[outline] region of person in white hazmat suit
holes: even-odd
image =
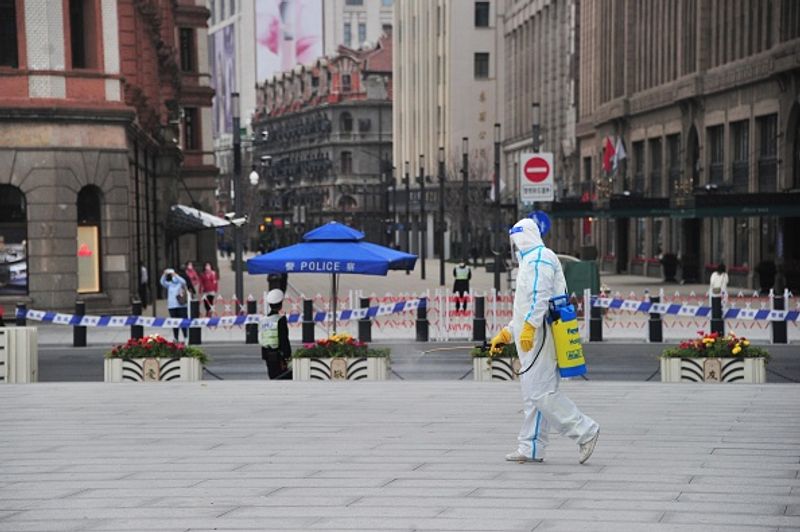
[[[531,218],[519,220],[508,232],[519,265],[514,300],[512,321],[491,340],[493,351],[503,344],[515,342],[521,365],[520,376],[524,416],[516,450],[506,456],[506,460],[522,462],[542,462],[549,439],[548,433],[551,428],[577,441],[579,448],[579,463],[585,463],[592,454],[599,435],[599,425],[580,411],[576,405],[558,389],[559,378],[552,332],[546,321],[550,298],[566,293],[566,281],[559,261],[555,253],[543,244],[538,226]]]

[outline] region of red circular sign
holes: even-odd
[[[543,181],[549,177],[551,169],[549,163],[542,157],[536,156],[531,158],[525,163],[523,171],[524,171],[525,178],[534,183],[538,183]]]

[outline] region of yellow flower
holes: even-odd
[[[750,344],[749,340],[743,340],[742,343],[742,345],[747,346],[751,345]]]
[[[732,350],[732,354],[734,355],[738,355],[742,350],[742,348],[738,345],[736,345]]]

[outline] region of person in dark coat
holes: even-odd
[[[284,294],[280,289],[273,289],[267,295],[267,302],[270,312],[259,321],[259,343],[261,347],[262,358],[265,362],[269,378],[274,379],[288,380],[292,379],[292,371],[289,365],[291,350],[287,320],[285,316],[280,313]]]

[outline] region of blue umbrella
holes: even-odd
[[[332,275],[332,295],[333,329],[336,332],[336,311],[337,275],[344,274],[386,275],[389,270],[412,270],[418,256],[364,241],[364,233],[340,223],[332,221],[306,233],[303,237],[303,242],[251,258],[247,262],[248,273],[253,274],[288,273],[320,273]]]

